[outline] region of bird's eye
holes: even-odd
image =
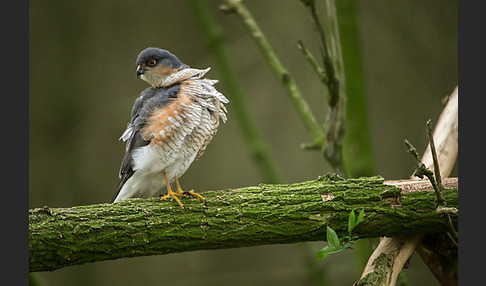
[[[148,61],[147,64],[147,65],[151,67],[155,66],[156,62],[156,60],[152,59]]]

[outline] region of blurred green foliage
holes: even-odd
[[[138,53],[147,46],[158,46],[174,53],[185,63],[198,68],[213,66],[208,78],[219,79],[223,77],[208,50],[189,4],[184,1],[93,1],[31,0],[29,7],[29,207],[65,207],[111,201],[118,182],[118,171],[126,147],[118,139],[129,120],[132,102],[147,85],[135,77],[135,60]],[[356,1],[359,30],[357,37],[362,57],[365,115],[350,115],[346,123],[359,125],[359,120],[367,120],[375,174],[390,179],[409,177],[415,164],[403,145],[403,139],[407,138],[420,150],[425,150],[427,142],[423,126],[427,119],[437,120],[442,108],[441,98],[451,93],[458,82],[458,0],[408,1],[381,1]],[[72,267],[41,275],[48,285],[151,285],[155,284],[188,285],[311,285],[307,277],[306,263],[323,244],[307,243],[303,245],[277,245],[227,250],[207,251],[101,262]],[[238,19],[219,12],[217,8],[221,1],[210,0],[205,2],[221,26],[235,68],[258,128],[266,140],[286,182],[296,182],[312,179],[328,171],[329,167],[319,153],[301,150],[299,146],[310,138],[287,97]],[[247,5],[272,44],[282,61],[301,88],[319,122],[324,122],[327,103],[322,86],[296,46],[298,40],[313,44],[315,38],[307,13],[299,1],[268,0],[264,2],[246,0]],[[200,191],[255,185],[262,182],[260,175],[249,155],[239,128],[233,117],[230,102],[228,123],[223,124],[202,158],[193,164],[181,180],[182,186]],[[327,279],[330,285],[349,285],[359,277],[352,250],[316,262],[326,269]],[[438,285],[421,260],[414,256],[406,273],[410,284]],[[216,87],[232,100],[224,81]],[[308,48],[317,55],[317,47],[307,44]],[[308,255],[301,254],[304,248]]]

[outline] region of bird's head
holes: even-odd
[[[159,48],[149,47],[140,52],[137,58],[136,63],[137,68],[136,73],[137,77],[141,77],[145,81],[155,87],[161,85],[165,79],[173,73],[184,68],[189,67],[183,63],[174,55],[168,51]]]

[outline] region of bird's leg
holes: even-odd
[[[204,202],[204,204],[207,204],[207,202],[205,198],[201,195],[197,193],[194,192],[194,190],[191,190],[187,192],[182,190],[179,183],[177,176],[175,176],[175,181],[177,190],[176,192],[177,194],[181,194],[185,195],[189,197],[191,196],[195,196],[196,197]]]
[[[172,191],[167,175],[165,171],[163,171],[164,178],[166,182],[167,190],[167,194],[160,197],[161,200],[164,200],[168,198],[171,198],[175,200],[181,208],[185,209],[185,207],[180,201],[178,198],[178,196],[182,196],[183,192],[178,190],[180,190],[180,188],[179,184],[176,179],[177,188],[178,188],[177,192]]]
[[[176,189],[176,193],[178,193],[180,195],[184,195],[185,192],[182,189],[178,180],[178,177],[176,176],[173,178],[175,179]]]

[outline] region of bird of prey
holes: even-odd
[[[155,196],[166,186],[167,192],[161,199],[173,198],[181,208],[185,208],[178,197],[194,196],[206,202],[205,198],[193,191],[185,192],[181,189],[178,179],[184,174],[194,160],[200,158],[209,143],[217,131],[221,119],[225,123],[227,110],[224,105],[229,102],[225,96],[213,87],[219,81],[202,78],[210,69],[194,69],[183,63],[174,55],[168,51],[159,48],[149,47],[140,52],[136,61],[136,76],[152,85],[141,92],[135,101],[131,113],[131,120],[120,139],[126,142],[126,152],[119,173],[120,181],[114,201],[119,202],[129,198],[147,198]],[[176,188],[174,192],[170,185],[175,182]]]

